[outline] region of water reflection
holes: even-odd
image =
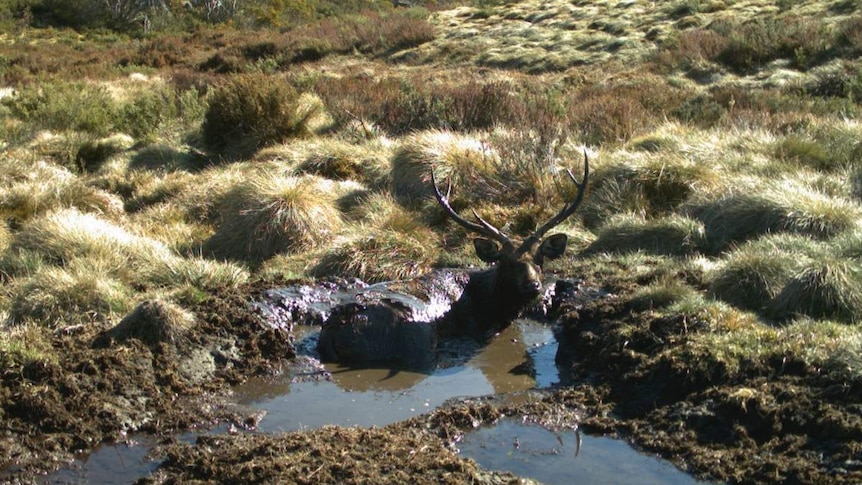
[[[485,468],[492,470],[509,471],[517,475],[532,478],[547,484],[568,484],[575,483],[608,484],[628,483],[639,484],[688,484],[703,483],[679,470],[669,463],[652,456],[638,452],[622,440],[578,434],[573,431],[555,433],[540,427],[509,420],[503,420],[493,426],[484,427],[467,434],[458,445],[461,454],[474,460]],[[579,438],[583,439],[579,447]]]
[[[328,424],[347,426],[381,426],[406,419],[439,407],[447,400],[458,397],[473,397],[535,389],[538,375],[546,383],[556,382],[557,375],[553,360],[556,347],[550,328],[537,322],[521,320],[500,334],[487,345],[480,348],[474,343],[466,341],[445,342],[441,347],[440,366],[427,373],[394,368],[353,368],[335,364],[326,364],[325,368],[331,376],[330,382],[299,382],[289,374],[276,378],[253,379],[234,390],[237,404],[265,411],[266,415],[257,427],[262,432],[277,432],[319,427]],[[314,334],[305,334],[302,339],[313,339]],[[304,348],[313,348],[313,344],[305,343]]]

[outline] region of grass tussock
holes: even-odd
[[[439,257],[439,249],[429,244],[436,236],[428,229],[406,232],[385,228],[373,230],[337,245],[331,252],[326,254],[309,272],[315,276],[347,276],[356,277],[367,282],[376,282],[396,280],[419,276],[428,272]]]
[[[336,184],[312,176],[294,177],[264,173],[238,186],[226,195],[221,203],[222,223],[203,249],[217,257],[257,263],[277,254],[313,248],[330,241],[341,226],[341,216],[336,205]]]
[[[687,299],[694,298],[697,293],[693,288],[676,278],[663,278],[639,289],[632,294],[629,300],[629,307],[636,311],[641,311],[665,308],[675,304],[679,304]]]
[[[72,209],[104,215],[111,218],[119,217],[123,212],[123,203],[116,195],[89,185],[63,169],[53,167],[47,170],[37,170],[33,177],[23,180],[0,189],[0,216],[18,226],[38,216],[60,209]]]
[[[157,345],[162,342],[174,343],[180,340],[196,323],[195,317],[192,313],[173,303],[162,299],[152,299],[140,303],[130,312],[122,318],[118,324],[109,331],[107,335],[114,340],[121,341],[136,339],[148,345]]]
[[[10,321],[14,324],[33,322],[46,327],[59,330],[104,323],[129,310],[133,305],[134,292],[131,287],[116,279],[109,276],[111,268],[104,268],[97,262],[79,260],[74,264],[63,267],[48,267],[21,283],[10,309]]]
[[[38,255],[55,265],[68,265],[77,258],[90,258],[106,262],[107,267],[117,270],[124,269],[132,273],[155,262],[167,260],[173,256],[166,246],[152,239],[138,235],[112,222],[93,214],[83,213],[75,209],[63,209],[33,220],[16,233],[10,249],[14,251],[27,251]]]
[[[431,171],[434,170],[442,191],[446,190],[443,180],[451,181],[454,193],[472,200],[476,200],[499,197],[499,193],[504,187],[489,185],[493,175],[499,165],[499,161],[493,151],[483,142],[473,137],[449,131],[431,131],[421,133],[408,137],[393,155],[391,172],[392,182],[392,193],[399,202],[408,204],[432,197]]]
[[[307,174],[338,181],[354,180],[374,189],[389,188],[389,177],[391,152],[390,147],[375,140],[360,144],[334,139],[326,138],[312,143],[307,148],[303,147],[302,152],[296,155],[300,159],[296,169],[297,174]]]
[[[675,215],[645,220],[639,216],[630,215],[616,216],[599,230],[596,240],[589,246],[588,251],[593,252],[632,252],[643,251],[651,254],[662,255],[674,255],[678,256],[695,254],[699,252],[704,243],[705,235],[703,225],[698,221],[682,216]]]
[[[626,213],[638,214],[643,217],[652,217],[671,214],[675,211],[694,194],[700,191],[711,192],[713,188],[719,184],[720,177],[718,171],[704,163],[693,162],[677,156],[665,157],[657,158],[650,158],[639,160],[612,162],[597,168],[593,176],[589,196],[585,201],[582,211],[584,221],[587,226],[594,229],[601,227],[615,214]]]
[[[763,311],[780,292],[805,259],[810,258],[809,251],[815,251],[811,240],[803,236],[785,235],[774,235],[747,243],[729,254],[718,268],[711,274],[710,291],[713,296],[740,308],[755,311]],[[803,246],[795,250],[790,246]]]
[[[723,251],[733,244],[745,241],[767,233],[788,232],[807,235],[820,239],[830,238],[856,226],[862,212],[857,204],[846,199],[830,196],[794,178],[766,182],[763,187],[744,188],[717,198],[690,202],[685,210],[705,225],[708,250],[713,253]]]
[[[851,323],[858,323],[862,317],[862,272],[856,262],[825,256],[812,260],[806,264],[789,279],[779,294],[775,297],[770,306],[770,312],[781,320],[801,315],[819,319],[831,319]]]

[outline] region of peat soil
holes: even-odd
[[[467,431],[511,415],[551,428],[622,436],[640,448],[663,456],[697,477],[734,483],[862,483],[862,385],[833,379],[817,370],[787,360],[751,366],[732,376],[717,363],[681,351],[671,354],[690,358],[663,358],[668,347],[685,345],[688,332],[698,331],[696,322],[665,321],[626,306],[619,295],[634,289],[612,285],[602,298],[555,301],[548,316],[558,324],[560,343],[558,363],[569,376],[559,388],[529,393],[529,399],[500,396],[457,401],[421,416],[378,429],[332,427],[278,434],[249,433],[258,421],[225,404],[230,387],[251,376],[285,372],[294,356],[290,325],[264,317],[248,303],[279,281],[222,292],[195,307],[196,324],[174,331],[156,326],[146,333],[105,332],[56,335],[54,345],[61,349],[59,362],[32,364],[3,374],[0,402],[0,481],[34,483],[42,473],[66,464],[78,453],[105,441],[123,441],[131,433],[151,433],[162,441],[156,452],[164,460],[156,472],[141,483],[234,482],[359,483],[512,483],[519,479],[506,473],[489,472],[457,454],[454,446]],[[221,423],[233,423],[234,434],[199,436],[194,444],[184,443],[173,437],[177,431]],[[582,288],[602,288],[602,281],[589,281]]]

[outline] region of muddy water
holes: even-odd
[[[481,350],[468,342],[448,342],[442,346],[439,367],[427,374],[400,370],[374,369],[349,369],[330,364],[321,369],[313,358],[317,327],[306,327],[305,335],[300,334],[298,348],[306,365],[298,365],[276,378],[254,379],[234,390],[234,405],[263,416],[257,427],[258,432],[271,433],[317,428],[327,424],[347,426],[382,426],[430,411],[451,398],[481,396],[499,393],[513,393],[552,386],[560,380],[554,361],[557,346],[550,328],[541,323],[525,319],[518,321]],[[505,421],[495,426],[480,429],[466,437],[459,447],[463,455],[473,458],[487,468],[505,470],[550,483],[570,483],[572,477],[589,477],[590,481],[610,483],[622,481],[645,483],[640,478],[647,477],[655,483],[695,483],[693,479],[669,465],[638,453],[621,441],[585,437],[579,456],[575,459],[574,433],[555,435],[543,429],[527,427]],[[135,438],[131,443],[100,447],[67,468],[44,478],[43,483],[130,483],[154,470],[159,464],[147,456],[154,442],[146,438]],[[192,442],[197,435],[189,433],[178,438]],[[227,432],[227,426],[204,433]]]
[[[517,475],[532,478],[546,484],[566,484],[575,483],[608,484],[628,483],[635,484],[684,484],[697,483],[694,479],[668,463],[648,455],[637,453],[624,441],[610,438],[579,435],[574,431],[556,433],[540,427],[511,420],[503,420],[493,426],[483,428],[468,434],[457,446],[462,455],[470,457],[486,469],[500,471],[509,471]]]

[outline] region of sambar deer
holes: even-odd
[[[542,266],[544,261],[562,257],[567,245],[567,235],[554,234],[543,239],[546,233],[572,215],[583,201],[589,177],[589,161],[585,152],[583,179],[580,184],[569,169],[565,171],[577,188],[577,194],[560,211],[518,244],[508,235],[485,220],[474,211],[475,222],[465,219],[454,210],[449,201],[451,184],[444,196],[432,171],[431,178],[436,199],[448,217],[469,231],[479,235],[473,242],[477,256],[491,267],[470,273],[463,291],[447,311],[432,319],[423,321],[421,316],[429,314],[412,306],[401,297],[358,295],[355,302],[336,307],[323,326],[318,346],[322,360],[353,364],[366,364],[374,362],[400,362],[410,367],[426,367],[432,363],[438,338],[470,337],[481,342],[488,339],[511,324],[542,292]],[[419,278],[419,285],[430,285],[433,278]],[[426,289],[420,292],[427,296],[430,292]]]

